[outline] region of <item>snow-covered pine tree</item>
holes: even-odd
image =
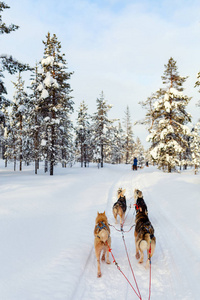
[[[111,123],[112,121],[108,119],[108,112],[111,108],[112,106],[108,104],[102,91],[101,95],[100,93],[100,98],[97,98],[96,103],[97,101],[97,111],[92,117],[92,122],[93,120],[92,127],[93,136],[92,139],[92,143],[94,148],[94,152],[97,158],[98,155],[101,165],[101,167],[103,167],[104,157],[104,148],[107,144],[109,142],[107,139],[106,134],[107,128]]]
[[[190,148],[192,153],[191,158],[191,163],[193,167],[194,165],[194,173],[197,174],[200,166],[200,123],[198,122],[194,127],[192,130],[190,140],[191,140],[190,144]]]
[[[13,102],[11,106],[10,121],[10,127],[8,131],[8,143],[6,151],[6,156],[10,159],[14,159],[14,171],[16,168],[16,160],[19,160],[19,170],[22,171],[22,161],[27,160],[27,145],[28,141],[27,132],[26,115],[27,109],[27,94],[24,90],[24,80],[23,82],[20,72],[17,80],[14,84],[15,91],[13,99]]]
[[[41,65],[43,68],[41,76],[42,80],[39,85],[38,88],[40,95],[38,106],[38,113],[42,116],[41,127],[41,143],[43,150],[43,157],[48,160],[50,167],[50,175],[53,175],[54,165],[59,162],[66,163],[70,160],[72,155],[71,151],[72,145],[72,123],[70,119],[70,115],[73,111],[73,104],[72,97],[69,95],[71,91],[70,85],[68,81],[73,73],[71,72],[66,72],[67,67],[67,63],[65,59],[65,54],[61,54],[61,44],[58,40],[55,34],[51,37],[49,32],[46,37],[46,41],[43,41],[44,45],[44,57],[41,61]]]
[[[8,101],[5,97],[5,96],[7,93],[7,91],[3,81],[2,78],[4,78],[3,71],[5,69],[3,65],[1,66],[0,67],[0,148],[2,145],[2,154],[4,158],[5,144],[5,138],[4,131],[6,124],[6,116],[5,114],[7,113],[6,108],[7,107],[10,105],[10,101]],[[18,29],[18,26],[13,24],[7,26],[3,21],[2,18],[2,13],[5,9],[9,9],[10,8],[6,3],[1,1],[0,4],[0,35],[5,34],[9,34],[9,33]],[[1,60],[1,56],[0,58],[0,62],[2,62]]]
[[[0,34],[4,34],[4,33],[8,34],[13,31],[14,31],[19,28],[19,26],[12,24],[8,25],[8,26],[4,23],[3,23],[2,19],[2,15],[1,15],[4,9],[8,9],[10,8],[6,3],[1,1],[0,4]]]
[[[125,136],[125,142],[124,146],[125,156],[125,164],[132,163],[133,157],[134,142],[133,137],[133,133],[131,119],[129,107],[127,106],[125,113],[125,117],[124,117],[123,121]]]
[[[139,167],[143,167],[145,162],[145,151],[140,139],[138,138],[140,137],[137,137],[134,145],[134,157],[136,157],[138,161],[138,165]]]
[[[151,129],[151,132],[148,138],[152,143],[151,150],[151,154],[154,160],[157,164],[159,168],[167,169],[170,173],[174,167],[187,163],[187,150],[189,149],[188,138],[190,134],[189,128],[185,124],[191,121],[191,115],[186,112],[186,107],[191,99],[187,96],[183,94],[183,84],[188,77],[181,77],[178,73],[176,63],[173,58],[170,58],[167,65],[165,65],[165,70],[162,78],[165,88],[161,89],[157,92],[157,100],[154,104],[154,108],[152,112],[153,121],[153,125]]]
[[[199,88],[199,93],[200,91],[200,72],[198,72],[197,76],[197,80],[195,84],[196,85],[194,86]],[[200,107],[200,100],[199,100],[196,105]]]
[[[108,127],[106,135],[107,135],[107,140],[111,141],[107,144],[105,151],[106,153],[106,160],[104,160],[108,163],[116,164],[120,164],[122,162],[124,154],[125,135],[120,122],[118,120],[118,122],[117,126],[113,124],[112,124]]]
[[[82,101],[79,108],[78,112],[77,125],[75,129],[76,133],[75,143],[76,147],[76,152],[78,157],[78,161],[82,162],[81,163],[81,167],[87,167],[92,158],[91,136],[91,129],[90,120],[89,122],[90,117],[88,114],[88,108],[84,101]]]
[[[40,126],[42,117],[40,113],[39,112],[39,99],[40,95],[38,90],[38,86],[41,81],[41,73],[39,73],[39,67],[37,63],[35,67],[32,71],[31,78],[31,84],[30,88],[32,92],[29,96],[29,108],[28,106],[29,113],[27,117],[28,133],[29,137],[32,141],[33,146],[30,154],[32,159],[31,160],[35,162],[35,174],[37,174],[37,170],[39,169],[39,161],[41,157],[41,141]]]

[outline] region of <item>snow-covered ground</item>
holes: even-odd
[[[33,166],[25,167],[21,173],[12,171],[13,165],[5,169],[1,160],[0,171],[0,187],[1,191],[0,210],[0,300],[91,300],[138,299],[129,285],[113,263],[109,265],[102,263],[102,278],[96,278],[97,269],[93,243],[93,233],[97,211],[101,212],[105,210],[110,223],[115,225],[111,207],[116,200],[116,194],[119,187],[126,188],[127,204],[133,203],[133,192],[135,188],[141,189],[148,207],[150,219],[155,229],[155,234],[157,241],[156,251],[152,259],[152,300],[200,300],[200,175],[193,175],[193,171],[188,170],[181,173],[164,173],[152,167],[132,172],[130,165],[106,165],[100,170],[94,164],[87,168],[81,168],[78,164],[71,168],[63,169],[57,166],[54,176],[50,176],[41,170],[38,175],[34,175]],[[129,233],[125,233],[125,239],[133,269],[138,283],[143,300],[148,299],[149,289],[149,270],[145,270],[145,264],[139,265],[135,257],[134,234],[133,228]],[[112,251],[121,269],[135,287],[123,244],[121,233],[111,226]],[[128,209],[128,216],[123,230],[128,230],[134,222],[133,209]]]

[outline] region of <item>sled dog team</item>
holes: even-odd
[[[146,204],[143,197],[142,191],[135,189],[134,192],[135,208],[136,212],[135,223],[135,231],[134,233],[135,239],[136,255],[136,259],[139,259],[139,263],[143,263],[144,255],[144,251],[147,250],[147,256],[146,267],[148,267],[150,259],[153,255],[155,250],[156,243],[156,239],[154,235],[154,229],[148,217],[148,212]],[[109,254],[109,250],[111,247],[111,243],[110,230],[107,217],[105,211],[102,213],[97,212],[94,231],[94,245],[97,262],[97,277],[101,277],[100,259],[110,265]],[[117,194],[118,200],[114,203],[113,208],[113,215],[115,219],[115,223],[117,223],[117,218],[119,214],[120,219],[120,223],[122,226],[125,219],[125,214],[127,207],[125,193],[125,189],[119,188]]]

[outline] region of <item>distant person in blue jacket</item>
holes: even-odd
[[[134,157],[133,168],[133,170],[137,170],[137,159],[138,158]]]

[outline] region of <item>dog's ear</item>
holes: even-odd
[[[126,190],[125,188],[122,192],[123,196],[125,194]]]
[[[105,215],[105,211],[104,210],[103,215]]]
[[[97,210],[97,215],[98,217],[99,213]]]

